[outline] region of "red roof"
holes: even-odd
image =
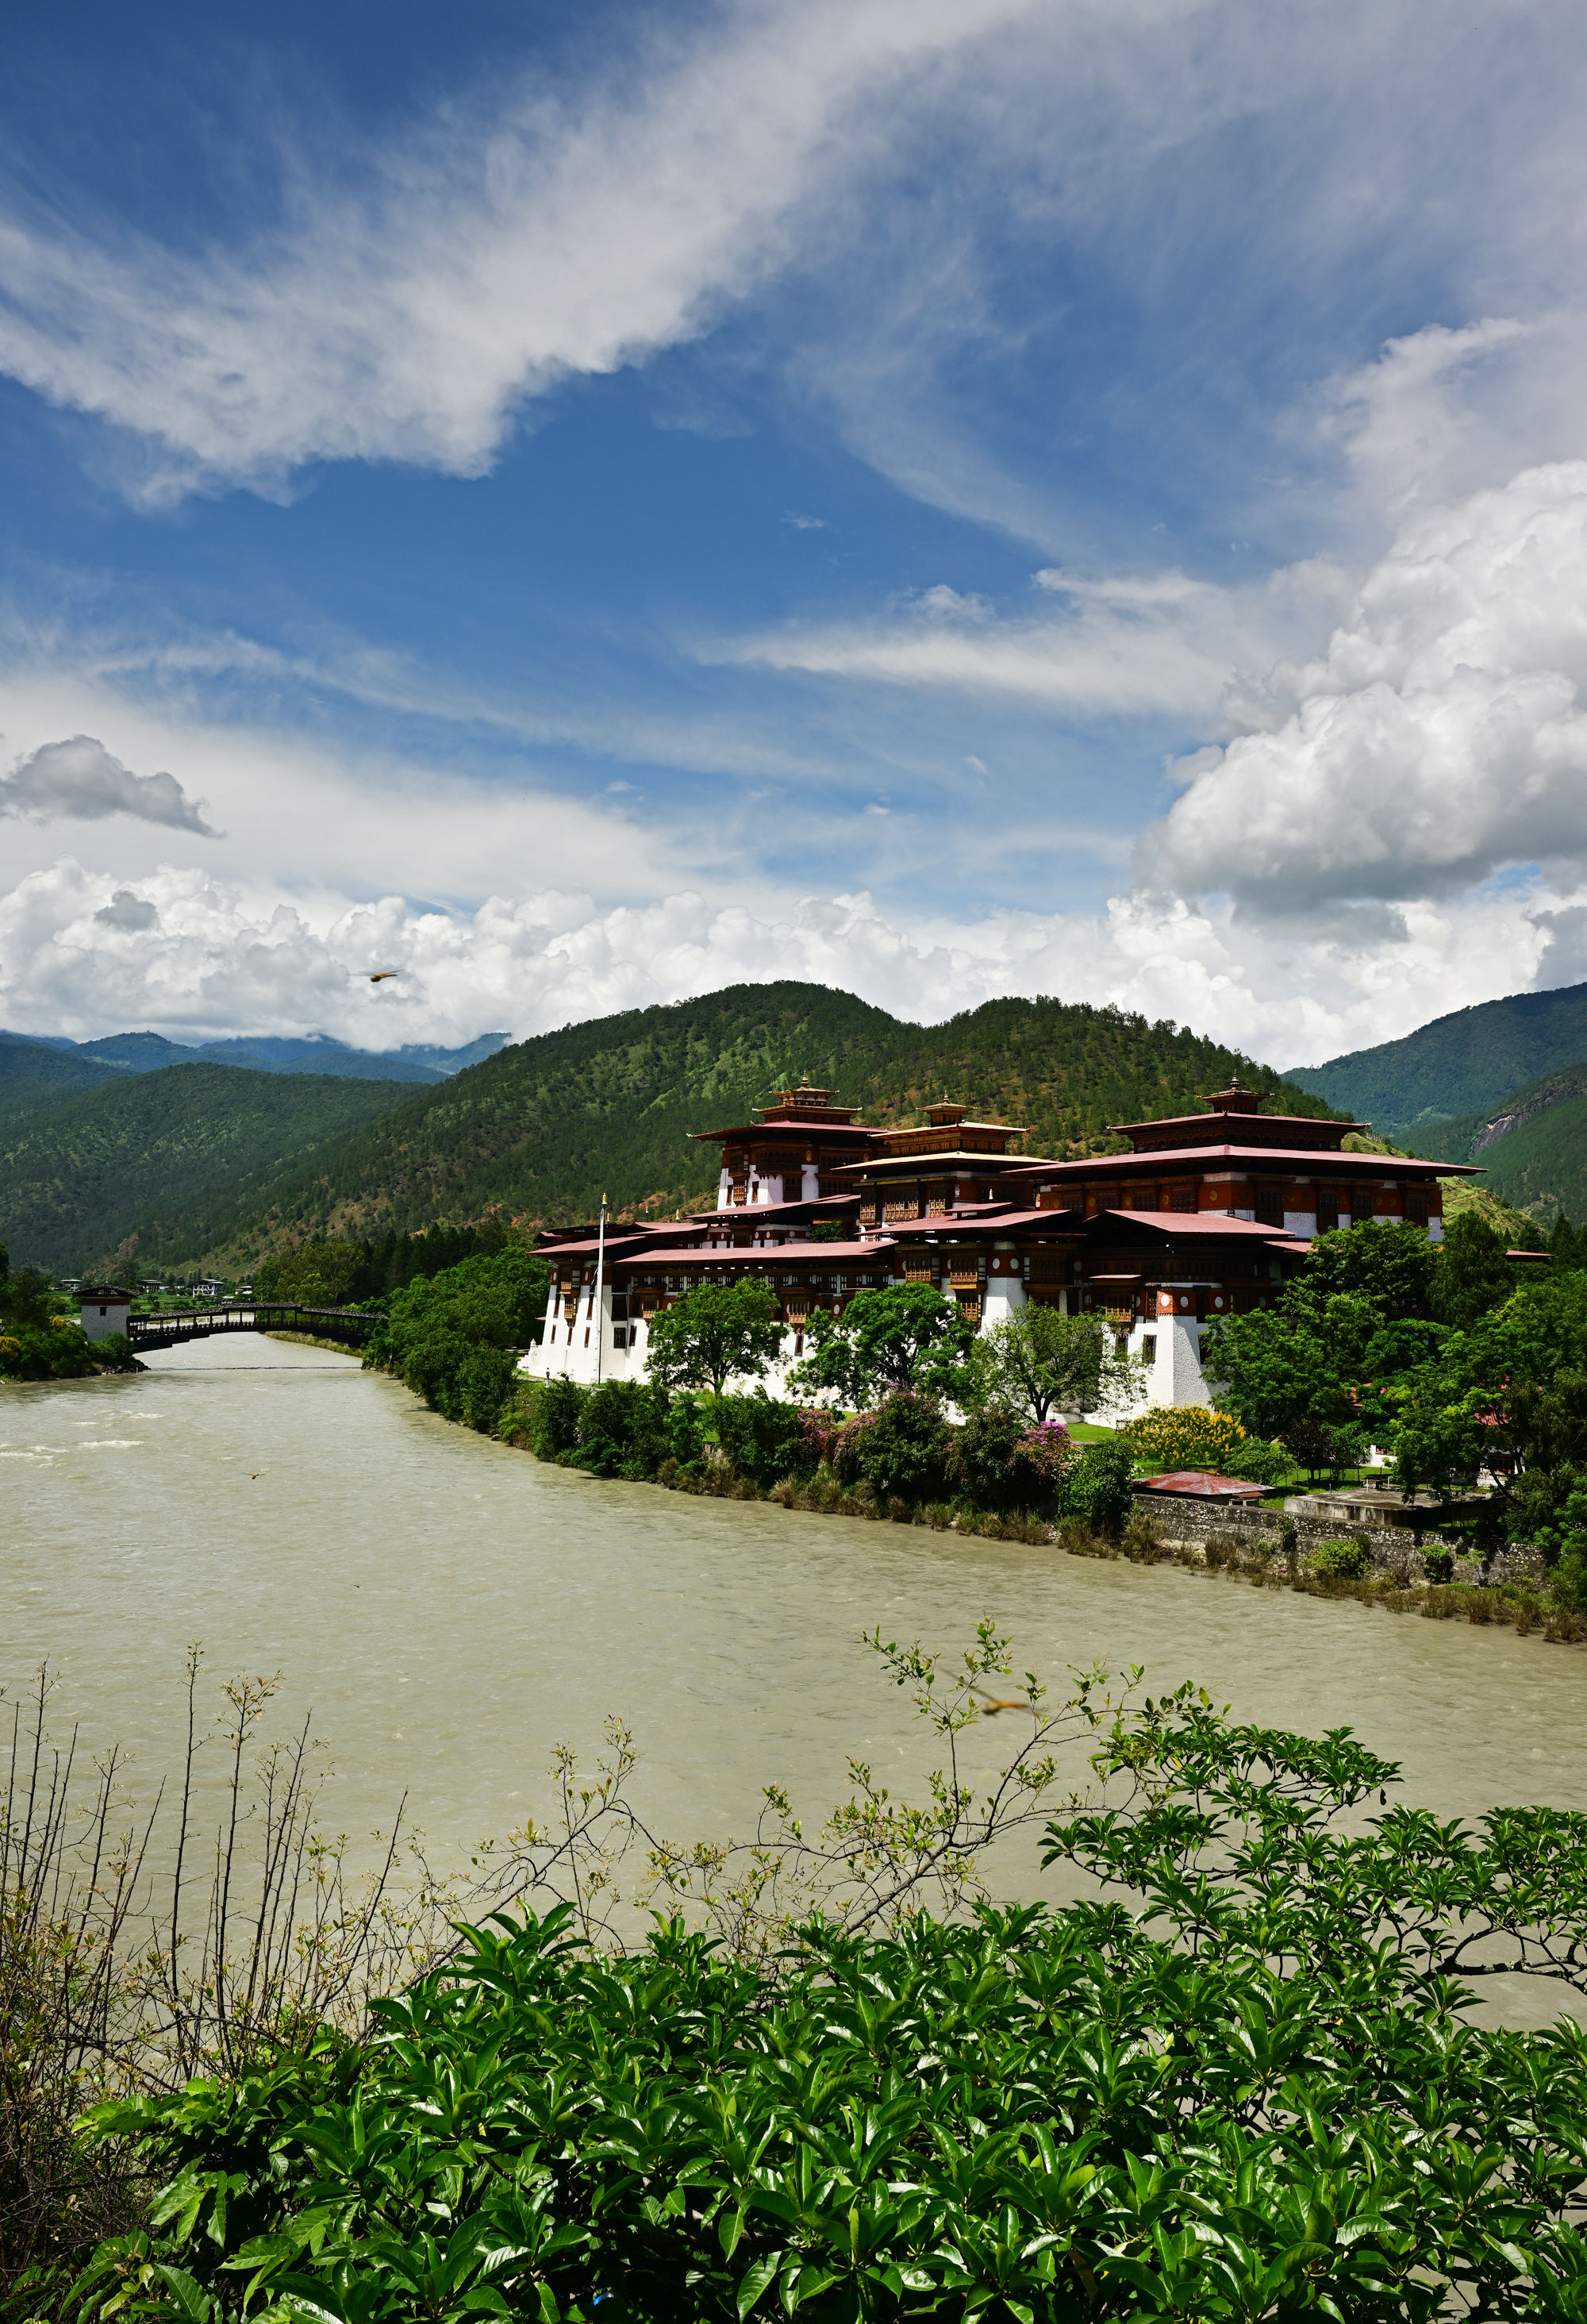
[[[1081,1160],[1043,1164],[1019,1163],[1003,1173],[1004,1176],[1036,1176],[1082,1179],[1098,1174],[1143,1177],[1160,1176],[1166,1167],[1249,1162],[1271,1166],[1289,1161],[1308,1166],[1290,1175],[1299,1178],[1331,1177],[1341,1173],[1384,1176],[1480,1175],[1485,1167],[1426,1160],[1422,1157],[1328,1151],[1320,1156],[1319,1149],[1211,1144],[1150,1152],[1094,1157]],[[1326,1164],[1319,1174],[1319,1158]]]
[[[1162,1212],[1126,1210],[1109,1206],[1096,1214],[1097,1218],[1138,1222],[1154,1230],[1172,1234],[1211,1235],[1259,1238],[1280,1246],[1294,1246],[1295,1239],[1287,1235],[1284,1229],[1215,1212]],[[1309,1250],[1309,1244],[1295,1246]]]
[[[1169,1497],[1228,1499],[1261,1499],[1271,1489],[1260,1484],[1227,1478],[1215,1472],[1193,1471],[1164,1473],[1136,1481],[1133,1489],[1138,1493],[1152,1492]]]
[[[755,1246],[699,1245],[624,1253],[614,1264],[654,1269],[700,1264],[710,1266],[763,1263],[775,1267],[792,1262],[806,1265],[817,1262],[830,1267],[847,1261],[875,1267],[885,1262],[892,1247],[888,1239],[881,1238],[872,1241],[826,1241]]]

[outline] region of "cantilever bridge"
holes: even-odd
[[[360,1344],[381,1318],[364,1310],[312,1307],[289,1302],[234,1301],[209,1306],[128,1317],[127,1334],[135,1353],[172,1346],[221,1333],[250,1332],[297,1332],[319,1339],[339,1340],[354,1346]]]

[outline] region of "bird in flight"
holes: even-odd
[[[1006,1709],[1032,1710],[1032,1705],[1025,1699],[996,1699],[979,1694],[979,1703],[984,1715],[992,1716]]]
[[[373,984],[393,978],[400,973],[399,972],[388,971],[369,973],[369,981]]]

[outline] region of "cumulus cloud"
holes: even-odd
[[[8,775],[0,778],[0,816],[95,820],[119,815],[210,837],[219,836],[202,816],[206,802],[189,799],[181,783],[167,771],[142,777],[132,772],[93,736],[82,734],[39,747],[18,761]]]
[[[1450,1009],[1525,986],[1587,922],[1587,887],[1551,899],[1521,890],[1401,908],[1391,929],[1340,918],[1311,932],[1147,893],[1116,898],[1097,913],[997,912],[977,919],[900,919],[867,895],[789,895],[750,910],[679,891],[640,908],[602,908],[586,895],[558,891],[490,899],[470,914],[421,909],[395,898],[311,909],[262,901],[191,870],[164,869],[129,889],[65,857],[0,898],[0,1020],[15,1028],[86,1037],[137,1023],[177,1036],[322,1031],[376,1051],[418,1040],[456,1045],[495,1028],[523,1038],[560,1025],[747,982],[794,976],[855,991],[907,1019],[935,1022],[998,994],[1046,992],[1187,1022],[1280,1065],[1315,1060],[1403,1031]],[[375,959],[401,976],[371,988],[367,967]]]
[[[125,235],[117,242],[15,209],[0,226],[0,366],[60,405],[97,414],[165,450],[148,490],[156,497],[210,481],[270,483],[314,457],[400,458],[472,475],[488,467],[518,404],[573,373],[605,373],[697,333],[713,309],[782,261],[789,212],[838,172],[844,114],[864,96],[1031,9],[1033,0],[818,0],[795,11],[757,4],[730,9],[693,42],[661,36],[598,88],[566,93],[528,81],[485,110],[457,105],[405,149],[371,157],[353,192],[347,177],[293,184],[286,224],[249,248],[191,257]]]
[[[1317,659],[1276,666],[1261,687],[1229,697],[1230,722],[1248,727],[1224,749],[1197,754],[1182,798],[1142,839],[1139,866],[1144,880],[1190,894],[1223,891],[1274,908],[1357,897],[1395,899],[1454,895],[1509,866],[1551,865],[1573,877],[1587,862],[1587,721],[1581,691],[1587,678],[1587,461],[1543,466],[1410,522],[1362,585],[1354,608]]]

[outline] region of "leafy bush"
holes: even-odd
[[[739,2324],[779,2315],[821,2324],[1168,2319],[1426,2324],[1442,2315],[1578,2319],[1587,2270],[1578,2226],[1587,2052],[1577,2027],[1491,2031],[1468,2022],[1466,1975],[1501,1973],[1514,1950],[1580,1990],[1587,1908],[1587,1818],[1534,1808],[1495,1810],[1478,1838],[1399,1805],[1362,1835],[1359,1814],[1399,1774],[1353,1742],[1232,1728],[1178,1697],[1092,1738],[1131,1812],[1069,1814],[1047,1825],[1046,1863],[1073,1863],[1094,1894],[1062,1909],[979,1906],[959,1923],[913,1915],[884,1933],[821,1918],[792,1932],[767,1976],[666,1919],[635,1953],[606,1957],[576,1941],[566,1908],[464,1928],[454,1957],[378,2009],[372,2037],[350,2046],[322,2038],[239,2076],[98,2107],[89,2126],[164,2181],[144,2231],[100,2244],[69,2305],[79,2319],[315,2319],[456,2324],[482,2314],[562,2324],[607,2303],[629,2324]]]
[[[1221,1472],[1232,1478],[1274,1487],[1283,1485],[1294,1480],[1295,1462],[1283,1447],[1256,1436],[1249,1436],[1236,1452],[1220,1463]]]
[[[1004,1406],[994,1406],[970,1415],[953,1434],[948,1471],[952,1482],[976,1507],[993,1510],[1027,1507],[1049,1499],[1059,1468],[1049,1442],[1049,1432],[1056,1430],[1064,1446],[1072,1443],[1060,1423],[1049,1423],[1044,1429],[1032,1429],[1026,1416]]]
[[[876,1413],[862,1416],[841,1430],[833,1448],[832,1467],[839,1480],[849,1485],[866,1481],[881,1496],[912,1502],[940,1497],[945,1489],[952,1437],[936,1404],[906,1389],[889,1397]]]
[[[29,1268],[11,1272],[6,1247],[0,1243],[0,1378],[36,1379],[85,1377],[98,1369],[96,1350],[77,1321],[63,1310],[65,1304],[42,1276]]]
[[[762,1392],[748,1396],[723,1396],[714,1400],[710,1412],[720,1449],[737,1473],[766,1487],[791,1475],[813,1473],[821,1455],[812,1442],[806,1412],[797,1405],[774,1400]]]
[[[635,1480],[654,1479],[661,1462],[670,1455],[669,1423],[671,1400],[665,1389],[642,1382],[618,1380],[577,1391],[576,1449],[562,1452],[564,1463],[602,1477],[620,1477]]]
[[[1310,1569],[1316,1574],[1337,1579],[1358,1580],[1368,1578],[1375,1569],[1370,1547],[1363,1540],[1347,1537],[1335,1537],[1317,1544],[1309,1554]]]
[[[1084,1523],[1095,1533],[1116,1536],[1122,1532],[1133,1508],[1132,1485],[1133,1464],[1130,1445],[1117,1435],[1085,1443],[1077,1461],[1066,1471],[1061,1482],[1058,1504],[1062,1517]]]
[[[1239,1457],[1251,1440],[1234,1416],[1203,1406],[1155,1406],[1119,1428],[1116,1434],[1129,1444],[1137,1462],[1170,1469],[1210,1470],[1234,1475],[1227,1463]]]

